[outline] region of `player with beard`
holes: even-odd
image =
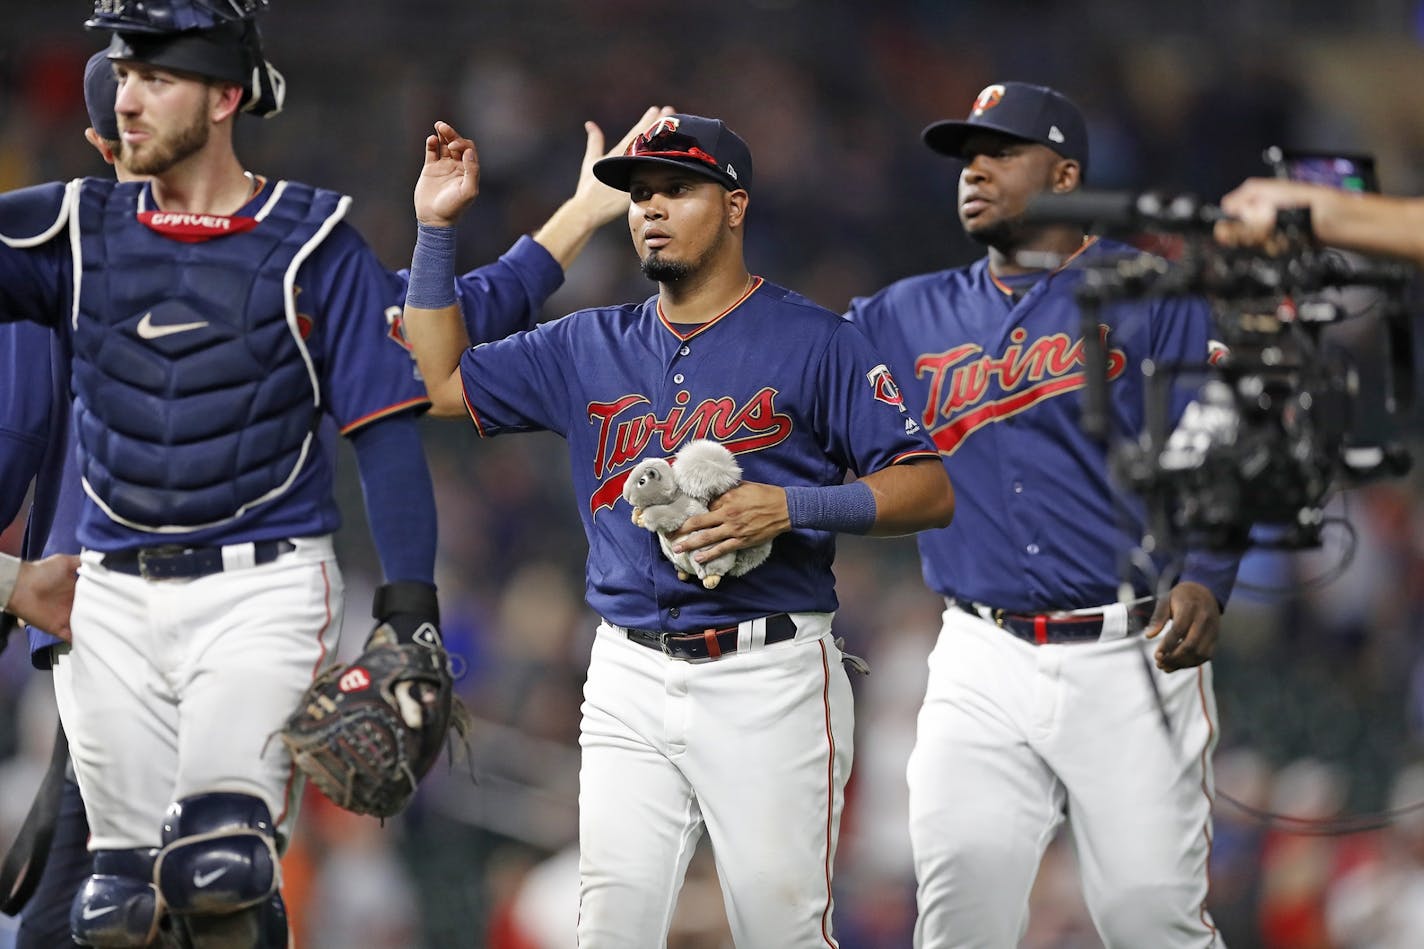
[[[74,901],[70,923],[80,945],[130,946],[167,938],[184,945],[286,946],[288,937],[276,860],[291,834],[300,782],[282,745],[271,740],[337,642],[343,589],[330,538],[337,525],[332,440],[319,432],[325,419],[353,440],[368,517],[387,583],[377,591],[375,617],[406,641],[423,622],[436,627],[434,504],[415,419],[427,403],[409,355],[385,322],[389,276],[344,217],[351,199],[296,182],[273,180],[248,172],[233,150],[232,129],[239,111],[265,116],[280,110],[285,84],[263,55],[254,17],[264,4],[253,0],[216,5],[182,0],[116,5],[105,0],[88,25],[111,33],[121,161],[145,182],[86,179],[0,194],[0,318],[39,320],[62,334],[72,350],[76,462],[84,498],[76,526],[83,561],[71,621],[72,643],[53,648],[56,697],[92,830],[93,872]]]
[[[851,754],[853,699],[831,623],[836,606],[832,568],[835,532],[901,534],[948,523],[954,506],[948,480],[920,426],[907,415],[885,365],[850,324],[798,295],[749,273],[742,251],[753,180],[750,150],[721,120],[677,113],[657,120],[624,153],[593,165],[599,180],[629,192],[628,220],[635,249],[659,292],[643,303],[583,311],[507,339],[470,349],[449,290],[455,222],[479,190],[475,146],[442,122],[427,142],[425,166],[415,192],[419,232],[405,322],[438,416],[471,418],[482,435],[549,429],[567,439],[579,508],[588,543],[587,600],[598,616],[581,723],[579,946],[662,947],[688,862],[704,829],[712,841],[734,939],[739,946],[833,947],[831,879]],[[699,437],[714,439],[737,455],[746,479],[673,535],[701,561],[771,540],[768,561],[711,589],[680,579],[653,534],[634,523],[621,499],[627,475],[645,458],[664,458]]]
[[[79,551],[74,528],[83,495],[69,437],[70,339],[33,322],[0,323],[0,361],[9,362],[10,397],[0,402],[0,524],[9,520],[21,507],[32,479],[35,486],[25,537],[25,555]],[[564,272],[595,229],[623,214],[627,199],[593,179],[590,165],[604,153],[602,131],[589,122],[587,145],[576,191],[537,232],[520,238],[499,260],[461,275],[456,282],[461,306],[472,339],[499,338],[534,324],[547,297],[561,284]],[[19,948],[70,944],[70,905],[90,874],[89,829],[71,766],[67,775],[53,773],[40,794],[60,799],[47,856],[36,845],[26,866],[31,870],[44,859],[44,871],[24,907],[16,944]],[[127,167],[125,156],[149,165],[180,161],[178,155],[211,134],[205,127],[194,134],[192,120],[180,121],[157,149],[123,147],[116,110],[120,76],[130,71],[108,59],[107,50],[90,58],[83,77],[90,124],[84,135],[121,182],[140,179]],[[32,663],[47,671],[62,640],[43,633],[25,598],[35,581],[25,579],[10,608],[28,615]],[[384,321],[374,324],[399,337],[399,315],[406,288],[406,273],[385,273]],[[619,153],[634,134],[664,110],[650,109],[612,153]],[[68,598],[58,590],[52,604],[63,609],[65,625],[53,627],[68,639]],[[38,800],[32,814],[52,813]],[[410,374],[409,360],[399,368],[403,377]]]
[[[987,247],[987,256],[971,266],[907,278],[853,304],[848,316],[889,359],[916,417],[930,432],[957,488],[955,525],[919,535],[924,577],[946,603],[908,769],[910,830],[918,887],[917,948],[1016,946],[1026,926],[1028,897],[1043,851],[1068,817],[1089,909],[1107,947],[1217,948],[1222,944],[1206,909],[1212,782],[1211,756],[1218,734],[1210,664],[1221,610],[1234,580],[1236,558],[1191,550],[1180,563],[1163,551],[1132,558],[1145,528],[1142,502],[1119,491],[1110,475],[1106,441],[1083,431],[1085,376],[1077,262],[1135,251],[1088,237],[1075,226],[1028,226],[1023,217],[1031,197],[1078,189],[1089,165],[1087,127],[1076,105],[1054,89],[1008,81],[983,89],[966,119],[937,122],[923,132],[930,149],[959,160],[958,213],[966,233]],[[1103,308],[1097,327],[1107,346],[1108,412],[1115,435],[1143,430],[1143,362],[1204,364],[1210,350],[1211,313],[1200,299],[1136,301]],[[1183,383],[1170,394],[1179,416],[1192,394]]]

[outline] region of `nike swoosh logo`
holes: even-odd
[[[196,870],[193,877],[193,883],[195,887],[200,889],[205,887],[225,874],[229,868],[225,867],[221,867],[206,874]]]
[[[86,920],[91,920],[106,915],[115,911],[119,908],[117,905],[111,905],[106,907],[96,908],[85,906],[82,911],[82,917]]]
[[[204,327],[210,324],[206,321],[200,321],[177,324],[155,325],[152,321],[152,312],[145,314],[137,326],[137,335],[145,340],[151,340]]]

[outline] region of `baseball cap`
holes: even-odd
[[[115,110],[117,91],[117,82],[113,74],[113,67],[108,57],[108,49],[94,53],[87,62],[84,75],[84,96],[90,124],[99,136],[109,142],[117,141],[120,137]]]
[[[659,164],[681,167],[715,180],[729,190],[751,190],[752,164],[749,148],[743,140],[720,120],[687,114],[664,116],[635,138],[623,155],[601,159],[593,165],[593,173],[603,183],[623,191],[629,190],[631,174],[639,164]]]
[[[1089,152],[1086,124],[1079,108],[1063,94],[1049,87],[1018,82],[1004,82],[987,86],[978,94],[966,121],[944,120],[929,125],[922,132],[923,141],[934,151],[957,158],[962,157],[965,143],[975,130],[986,129],[1047,146],[1065,158],[1078,161],[1084,172],[1087,168]]]

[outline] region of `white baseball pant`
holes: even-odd
[[[798,630],[792,640],[758,645],[763,619],[740,624],[738,650],[713,661],[690,664],[628,640],[619,626],[600,624],[592,651],[581,726],[579,946],[583,949],[660,949],[665,946],[672,912],[690,859],[704,828],[710,836],[732,933],[739,949],[833,948],[831,881],[846,783],[852,763],[853,706],[851,689],[830,631],[830,614],[792,614]]]
[[[159,847],[164,813],[171,802],[200,792],[223,791],[254,795],[266,802],[282,835],[293,818],[302,785],[281,742],[274,737],[321,665],[334,653],[341,624],[343,586],[329,537],[296,539],[296,548],[267,564],[232,569],[196,579],[152,581],[104,568],[98,552],[83,553],[72,618],[73,645],[60,651],[53,666],[56,696],[91,828],[91,851]]]
[[[1045,849],[1068,814],[1088,908],[1108,949],[1221,949],[1223,944],[1205,907],[1211,839],[1212,757],[1218,731],[1210,665],[1165,674],[1149,661],[1157,641],[1107,628],[1104,642],[1033,645],[985,620],[950,606],[929,659],[929,680],[908,769],[910,830],[918,887],[917,949],[1003,949],[1017,945],[1026,928],[1028,896]],[[1168,736],[1149,678],[1155,683],[1172,728]]]

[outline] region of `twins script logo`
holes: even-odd
[[[983,426],[1025,411],[1036,404],[1085,387],[1083,341],[1061,333],[1041,337],[1025,345],[1027,334],[1022,327],[1011,332],[1011,343],[1001,356],[980,355],[981,346],[969,342],[942,353],[921,355],[915,362],[916,378],[929,377],[928,398],[921,418],[943,456],[952,455],[968,436]],[[1110,382],[1122,375],[1128,359],[1122,350],[1112,348],[1107,354],[1107,377]],[[997,399],[985,400],[992,384],[1005,394]],[[1100,336],[1106,346],[1110,327],[1099,325]]]
[[[720,442],[734,454],[760,450],[783,442],[791,433],[792,419],[775,411],[776,388],[764,387],[740,406],[731,397],[709,398],[690,408],[690,393],[679,390],[674,400],[676,404],[663,419],[648,411],[639,412],[637,407],[651,404],[646,395],[630,394],[610,402],[594,402],[588,406],[588,419],[599,426],[598,445],[593,467],[593,478],[603,481],[590,497],[590,512],[594,517],[602,508],[612,508],[619,499],[630,468],[611,475],[612,471],[632,465],[656,439],[658,452],[671,456],[684,441],[705,437]]]

